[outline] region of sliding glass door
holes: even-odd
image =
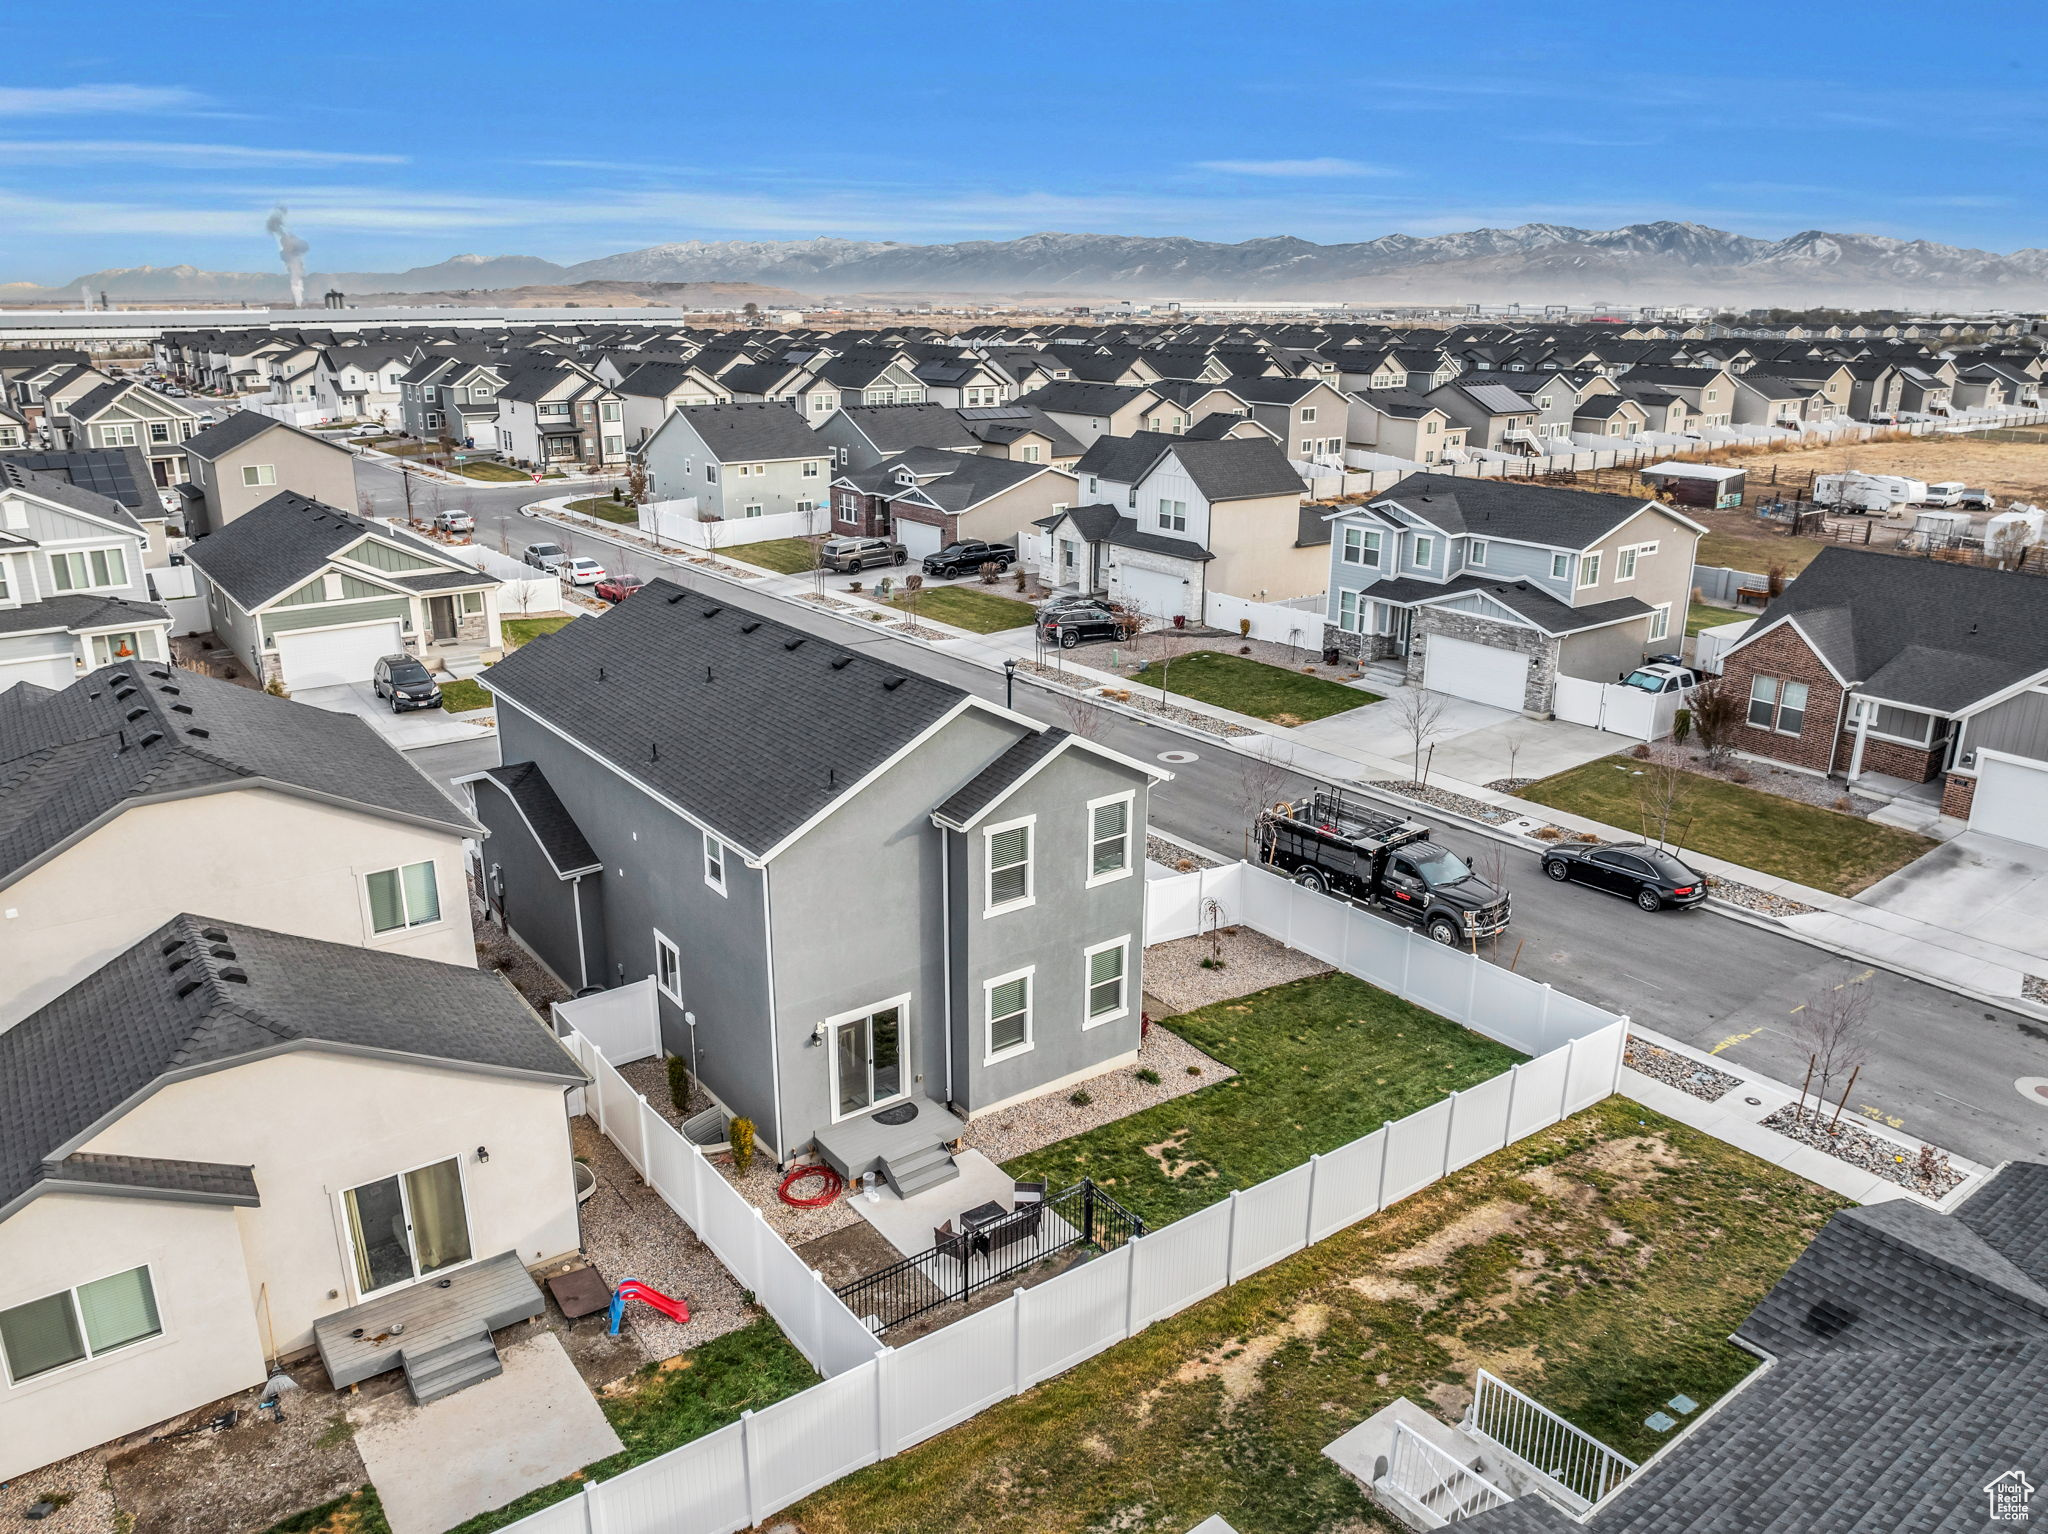
[[[847,1118],[905,1096],[905,1075],[901,1056],[903,1004],[896,1002],[863,1015],[838,1019],[832,1022],[834,1117]]]
[[[343,1201],[355,1264],[358,1295],[367,1295],[469,1260],[472,1253],[458,1162],[450,1159],[346,1190]]]

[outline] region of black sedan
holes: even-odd
[[[1547,876],[1558,882],[1575,881],[1629,899],[1648,912],[1669,906],[1690,907],[1703,903],[1709,894],[1705,878],[1663,849],[1644,842],[1606,845],[1570,843],[1554,846],[1544,853],[1543,869]]]

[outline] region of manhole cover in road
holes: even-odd
[[[2048,1078],[2038,1077],[2024,1077],[2016,1079],[2015,1087],[2023,1097],[2040,1106],[2048,1106]]]
[[[1182,750],[1171,750],[1157,754],[1157,759],[1163,762],[1175,764],[1182,764],[1198,760],[1198,755],[1194,752]]]

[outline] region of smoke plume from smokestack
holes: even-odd
[[[273,210],[266,223],[266,230],[275,237],[279,251],[289,277],[294,307],[303,306],[305,287],[305,256],[309,248],[308,243],[293,233],[287,224],[287,210],[282,204]]]

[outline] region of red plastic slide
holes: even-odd
[[[690,1322],[690,1311],[685,1301],[667,1295],[633,1278],[625,1278],[616,1286],[610,1307],[609,1328],[612,1335],[618,1335],[623,1318],[625,1303],[628,1299],[636,1299],[681,1325]]]

